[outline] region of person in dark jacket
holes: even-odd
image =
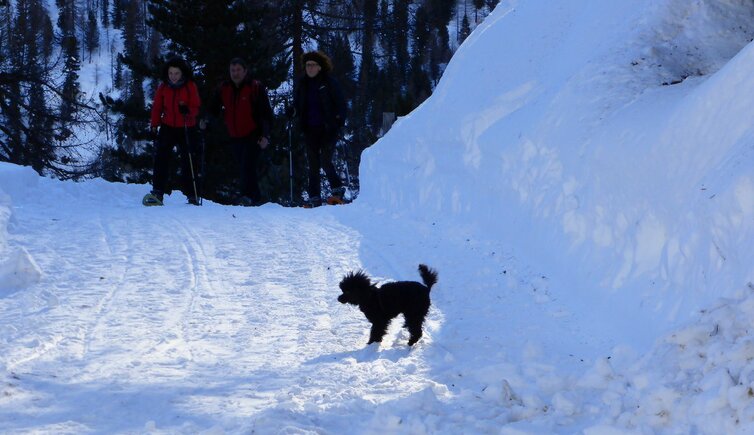
[[[258,205],[263,203],[257,176],[257,161],[261,152],[268,146],[273,115],[266,89],[260,82],[249,77],[246,62],[240,58],[235,58],[230,61],[229,70],[230,79],[223,82],[218,89],[210,111],[216,115],[223,114],[225,127],[229,136],[234,158],[238,167],[240,189],[238,203],[245,206]]]
[[[313,51],[303,54],[302,63],[305,69],[305,75],[298,80],[294,97],[294,115],[298,117],[305,138],[309,168],[308,206],[313,207],[321,205],[320,167],[324,170],[331,189],[331,195],[326,201],[331,204],[342,203],[345,190],[343,182],[337,173],[333,164],[333,156],[340,132],[345,122],[346,114],[346,103],[340,84],[329,74],[332,70],[332,63],[329,57],[321,51]]]
[[[196,124],[201,102],[196,84],[192,79],[191,69],[181,58],[172,58],[162,68],[162,82],[157,88],[152,105],[150,126],[153,134],[157,136],[152,189],[151,193],[154,202],[147,205],[162,205],[164,193],[168,192],[168,176],[173,147],[177,146],[181,157],[181,188],[191,204],[199,205],[191,172],[197,169],[190,166],[190,161],[197,162],[196,158],[189,159],[189,153],[194,153],[194,143],[196,143]]]

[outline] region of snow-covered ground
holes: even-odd
[[[352,205],[304,210],[268,205],[256,208],[186,205],[174,194],[163,208],[143,208],[138,202],[148,186],[109,184],[97,179],[78,184],[40,178],[27,168],[0,164],[0,433],[494,433],[513,434],[754,433],[754,190],[754,3],[742,0],[504,0],[456,53],[434,95],[363,155],[360,197]],[[365,346],[369,326],[359,311],[336,301],[339,280],[347,272],[361,267],[378,280],[416,279],[419,262],[435,267],[440,273],[423,339],[410,350],[398,321],[381,345]]]

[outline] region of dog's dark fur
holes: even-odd
[[[400,314],[404,314],[405,322],[404,326],[410,333],[409,346],[415,344],[422,336],[422,326],[430,306],[430,289],[437,281],[437,272],[422,264],[417,267],[424,284],[413,281],[404,281],[387,283],[378,288],[363,271],[351,272],[345,276],[339,285],[343,293],[338,297],[338,301],[345,304],[357,305],[372,325],[368,344],[381,341],[391,321]]]

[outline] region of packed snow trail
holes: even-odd
[[[208,203],[202,208],[180,204],[174,197],[165,208],[128,207],[121,204],[103,204],[101,198],[57,198],[62,207],[49,208],[45,192],[35,190],[26,204],[15,204],[10,239],[36,238],[30,253],[45,273],[40,286],[47,289],[41,295],[0,299],[7,347],[2,361],[15,387],[6,391],[6,400],[28,400],[23,412],[0,411],[0,431],[24,429],[63,431],[111,430],[120,431],[141,430],[147,422],[153,429],[168,428],[191,431],[202,428],[212,414],[223,428],[237,428],[252,424],[252,416],[276,404],[278,413],[297,409],[297,403],[333,403],[364,399],[364,395],[396,390],[412,393],[407,381],[419,388],[427,384],[407,348],[396,346],[395,352],[405,358],[385,362],[391,370],[355,365],[356,359],[375,358],[374,349],[364,349],[362,339],[366,329],[363,319],[336,301],[342,271],[358,267],[359,234],[337,223],[326,210],[291,211],[275,206],[256,208],[223,207]],[[80,415],[80,421],[60,422],[60,415]],[[349,320],[332,322],[333,313],[344,313]],[[341,379],[335,392],[331,389],[333,377]],[[358,381],[372,384],[366,390]],[[270,421],[286,420],[272,415]]]
[[[209,431],[262,432],[370,433],[373,427],[389,428],[393,432],[455,432],[462,427],[484,432],[542,411],[537,399],[514,413],[508,408],[511,398],[529,390],[538,395],[535,379],[555,385],[564,374],[557,370],[583,369],[595,349],[605,349],[605,343],[549,295],[545,277],[531,278],[501,246],[467,239],[461,229],[444,228],[442,223],[418,227],[379,217],[356,205],[289,210],[272,204],[257,208],[228,207],[206,202],[204,207],[187,206],[177,194],[167,199],[165,207],[144,207],[138,202],[144,186],[109,184],[99,180],[75,184],[40,178],[25,168],[4,170],[23,175],[1,177],[10,196],[7,244],[24,247],[42,272],[39,282],[0,296],[0,368],[0,432],[48,431],[58,433],[108,432],[193,433]],[[416,267],[423,261],[441,272],[422,340],[411,349],[406,346],[408,335],[401,327],[402,319],[394,321],[382,345],[365,346],[369,326],[358,309],[337,303],[338,283],[346,271],[364,268],[376,279],[420,279]],[[560,334],[550,333],[554,321]]]

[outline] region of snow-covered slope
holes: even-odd
[[[754,261],[748,252],[754,240],[754,97],[754,48],[746,45],[752,36],[752,3],[740,1],[659,1],[610,2],[582,0],[567,2],[530,0],[503,2],[455,55],[434,95],[365,154],[361,199],[406,217],[418,215],[441,219],[480,240],[514,247],[543,274],[557,278],[556,295],[590,305],[626,328],[649,322],[661,329],[688,316],[713,299],[745,287],[754,277]]]
[[[451,62],[435,94],[365,153],[361,170],[362,194],[354,204],[313,210],[260,207],[188,206],[174,194],[163,208],[143,208],[138,202],[148,186],[109,184],[97,179],[78,184],[38,178],[30,169],[0,163],[0,433],[501,433],[506,434],[751,433],[754,422],[754,258],[746,250],[754,241],[754,133],[750,124],[754,91],[753,3],[742,0],[506,0],[469,38]],[[365,347],[368,325],[359,311],[336,302],[338,280],[348,271],[361,267],[378,280],[417,279],[416,266],[422,261],[440,270],[423,339],[411,350],[397,321],[382,344]]]

